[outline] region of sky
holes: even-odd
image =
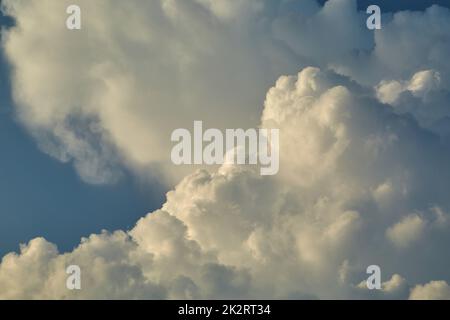
[[[370,5],[376,4],[380,6],[380,8],[384,11],[390,12],[394,12],[402,10],[423,10],[429,7],[434,4],[437,4],[443,6],[449,6],[448,1],[442,0],[400,0],[392,1],[386,0],[382,1],[364,0],[358,0],[358,9],[362,10],[366,9]],[[322,4],[326,2],[326,0],[320,0],[319,2]]]
[[[81,0],[83,28],[75,32],[65,28],[65,8],[74,1],[42,0],[3,0],[0,70],[0,234],[0,298],[60,299],[135,298],[297,298],[450,299],[450,260],[445,254],[450,235],[450,203],[448,199],[450,147],[450,71],[447,60],[450,52],[450,2],[443,0],[360,1],[342,0],[317,1],[227,0],[146,1]],[[170,133],[177,128],[191,128],[194,120],[203,120],[208,127],[223,128],[277,127],[281,129],[281,171],[276,177],[262,177],[250,167],[175,167],[170,161]],[[80,264],[86,288],[76,293],[64,288],[66,265]],[[364,288],[367,265],[379,264],[383,272],[383,288],[375,293]],[[382,8],[382,31],[367,30],[365,7],[377,3]]]

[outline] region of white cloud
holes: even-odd
[[[386,234],[389,239],[397,246],[401,248],[407,247],[409,246],[421,238],[426,227],[426,223],[418,214],[414,214],[405,217],[399,222],[393,226],[388,229]]]
[[[411,290],[410,299],[413,300],[450,300],[450,286],[444,281],[432,281],[424,285],[418,285]]]
[[[447,122],[450,117],[450,110],[447,103],[450,93],[449,86],[445,87],[442,83],[440,73],[434,70],[426,70],[415,73],[408,81],[388,80],[383,80],[376,88],[377,96],[380,101],[391,105],[395,111],[400,114],[411,114],[421,125],[439,133],[447,135],[447,131],[442,131],[447,125],[441,122]]]
[[[289,57],[283,49],[275,44],[270,34],[265,33],[267,22],[258,27],[265,1],[215,1],[193,0],[180,1],[164,0],[143,2],[138,0],[117,3],[105,0],[95,1],[84,0],[77,2],[82,11],[82,30],[70,32],[65,28],[66,8],[71,1],[4,1],[6,12],[16,18],[18,26],[4,33],[3,47],[13,67],[14,96],[20,120],[35,137],[44,151],[63,161],[72,161],[83,179],[91,183],[107,183],[115,180],[120,167],[124,165],[139,173],[150,172],[179,180],[188,169],[181,170],[170,163],[170,133],[177,128],[191,128],[194,120],[202,119],[206,126],[218,128],[248,128],[257,126],[263,95],[279,74],[299,65],[300,59]]]
[[[409,291],[409,287],[407,281],[403,277],[398,274],[393,274],[391,278],[386,281],[381,283],[381,289],[371,291],[367,288],[367,284],[365,280],[358,284],[357,288],[362,297],[367,299],[371,298],[382,299],[402,299],[408,296]]]
[[[415,97],[425,99],[427,95],[434,91],[440,90],[441,80],[439,72],[432,70],[424,70],[414,74],[410,80],[401,82],[399,81],[388,81],[384,80],[377,86],[377,96],[381,102],[395,105],[399,99],[401,94],[408,91]]]
[[[447,196],[425,191],[448,181],[444,175],[429,182],[422,177],[426,172],[447,166],[446,161],[418,170],[418,166],[436,155],[423,153],[424,146],[431,143],[427,132],[405,118],[393,115],[388,107],[365,95],[363,89],[336,75],[313,68],[306,68],[296,77],[282,77],[268,93],[261,125],[276,124],[284,133],[281,156],[281,174],[274,177],[261,177],[255,168],[226,166],[213,173],[199,171],[187,176],[167,196],[167,200],[161,209],[142,218],[131,231],[90,236],[71,252],[60,255],[53,245],[42,239],[34,239],[17,254],[7,254],[0,266],[0,286],[8,289],[2,292],[1,298],[90,298],[97,297],[120,298],[217,298],[358,297],[372,294],[351,289],[365,278],[365,268],[374,262],[381,266],[383,274],[397,272],[408,275],[408,283],[415,283],[416,277],[428,277],[441,274],[423,266],[419,275],[412,265],[411,260],[425,261],[420,250],[401,256],[384,237],[385,228],[395,221],[402,221],[392,229],[395,241],[414,240],[429,247],[439,244],[443,238],[417,237],[417,221],[424,222],[419,216],[408,216],[403,213],[436,203],[436,207],[422,212],[431,227],[435,225],[435,237],[448,235],[446,209],[449,205]],[[80,264],[84,279],[83,290],[72,293],[64,288],[65,268],[68,264]],[[396,276],[383,284],[388,297],[406,297],[404,279]],[[393,194],[396,198],[379,207],[380,194],[390,193],[397,184],[409,191]],[[396,136],[396,140],[367,144],[368,140],[387,132]],[[429,263],[449,266],[444,256],[436,254]],[[389,190],[380,191],[380,186],[389,181]],[[436,149],[440,156],[448,156],[448,151]],[[374,190],[378,190],[378,199],[372,196]]]
[[[406,286],[406,281],[404,278],[397,274],[394,274],[391,278],[391,279],[383,283],[382,282],[382,287],[383,291],[385,291],[389,293],[392,293],[397,291],[400,290]]]
[[[117,3],[105,0],[93,1],[82,0],[78,3],[82,10],[83,27],[81,31],[69,32],[64,25],[65,9],[71,2],[67,0],[18,1],[6,0],[4,4],[7,13],[16,18],[18,26],[4,33],[3,47],[14,70],[13,83],[14,95],[20,120],[36,139],[43,150],[62,161],[72,161],[83,179],[91,183],[108,183],[119,179],[122,166],[130,168],[139,175],[146,173],[176,182],[191,169],[174,167],[169,160],[170,133],[178,127],[191,128],[193,120],[202,119],[208,127],[225,128],[252,127],[257,126],[263,94],[280,75],[292,73],[308,65],[330,68],[368,86],[376,86],[383,81],[400,81],[412,78],[409,90],[422,98],[425,92],[435,92],[434,76],[423,70],[437,70],[441,88],[449,88],[450,70],[445,60],[450,49],[446,40],[450,37],[449,10],[435,6],[423,13],[402,12],[384,17],[383,29],[374,33],[365,27],[366,12],[356,12],[356,0],[330,0],[322,9],[315,0],[274,2],[270,0],[231,1],[188,0],[184,1],[162,0],[146,2],[135,0]],[[431,94],[440,102],[430,122],[440,120],[449,113],[441,95]],[[383,99],[392,100],[399,89],[392,85],[381,89]]]

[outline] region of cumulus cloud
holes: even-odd
[[[165,0],[144,2],[137,0],[121,2],[81,0],[77,3],[82,9],[82,31],[69,32],[65,25],[67,1],[44,0],[40,1],[3,1],[4,11],[16,19],[17,26],[4,33],[3,47],[13,67],[13,84],[19,119],[37,140],[43,151],[65,162],[71,161],[84,180],[91,183],[109,183],[120,177],[120,167],[125,166],[140,174],[148,172],[168,178],[175,175],[176,181],[184,175],[170,162],[170,133],[177,128],[191,128],[194,120],[202,119],[208,127],[223,128],[253,127],[257,125],[263,96],[277,76],[298,65],[299,60],[286,54],[266,33],[262,14],[265,1],[215,1],[193,0],[181,1]],[[34,54],[30,56],[31,45]]]
[[[439,137],[420,127],[411,118],[397,115],[387,106],[366,95],[365,89],[343,77],[314,68],[306,68],[296,76],[282,76],[267,94],[261,125],[277,125],[283,132],[280,175],[262,178],[254,167],[225,166],[212,173],[201,170],[187,176],[167,196],[167,200],[161,209],[139,220],[132,230],[90,236],[71,252],[60,254],[54,245],[40,238],[22,246],[20,254],[12,253],[4,257],[0,269],[0,287],[14,289],[3,291],[1,298],[27,297],[31,298],[274,298],[379,297],[380,293],[356,290],[355,286],[366,278],[365,268],[374,262],[382,267],[385,297],[407,297],[405,277],[411,284],[424,277],[448,275],[430,267],[437,263],[445,270],[450,264],[442,254],[432,256],[418,244],[416,251],[399,253],[395,245],[384,236],[393,232],[393,239],[414,239],[424,247],[436,246],[448,236],[447,219],[448,196],[436,193],[432,186],[449,182],[445,174],[434,176],[432,180],[423,179],[438,167],[445,168],[447,161],[421,166],[435,158],[437,152],[447,160],[450,152],[439,145]],[[83,290],[74,292],[65,289],[65,265],[78,264],[83,272]],[[424,218],[437,226],[433,237],[415,238],[417,216],[409,216],[408,211],[422,209]],[[385,201],[379,206],[380,194],[393,193],[396,201]],[[423,263],[420,269],[413,268],[414,261]],[[376,139],[393,134],[397,139]],[[378,190],[379,197],[374,197],[374,190]],[[431,202],[435,207],[427,208]]]
[[[412,97],[422,99],[426,92],[434,91],[438,73],[440,88],[449,89],[449,65],[444,62],[449,50],[450,29],[447,9],[435,6],[422,13],[403,12],[384,16],[382,31],[372,32],[365,27],[366,12],[357,12],[356,0],[330,0],[322,8],[315,0],[287,1],[256,0],[252,1],[160,0],[146,3],[136,0],[119,3],[108,1],[78,1],[82,11],[82,30],[70,33],[65,26],[65,10],[71,1],[6,1],[2,2],[5,13],[14,17],[18,25],[3,33],[3,47],[13,68],[13,88],[19,119],[36,139],[42,150],[62,161],[72,163],[85,181],[98,184],[112,182],[120,178],[123,166],[140,175],[155,175],[175,183],[189,171],[172,165],[169,158],[170,134],[176,128],[191,128],[193,120],[202,119],[207,126],[221,128],[253,127],[257,125],[264,93],[280,75],[289,74],[309,65],[330,68],[367,86],[379,86],[383,101],[391,101],[400,90],[416,93]],[[442,128],[440,121],[447,113],[441,94],[440,103],[431,119]],[[412,78],[410,86],[399,88],[397,82]],[[428,114],[428,108],[420,114]],[[417,34],[426,33],[418,39]]]
[[[440,76],[438,72],[431,70],[426,70],[415,73],[410,80],[403,83],[396,81],[392,81],[388,82],[384,81],[380,84],[377,91],[378,97],[382,102],[391,104],[395,103],[403,92],[409,91],[413,96],[423,98],[432,91],[438,90],[440,85]]]
[[[0,266],[0,298],[407,298],[412,286],[411,297],[445,297],[445,285],[450,279],[450,261],[444,254],[450,235],[448,227],[450,146],[446,139],[449,71],[445,58],[450,51],[449,10],[435,6],[421,13],[405,12],[386,17],[382,31],[370,32],[365,28],[364,13],[358,12],[353,0],[331,0],[322,8],[314,0],[297,2],[243,1],[167,0],[144,2],[80,1],[82,8],[90,14],[83,21],[83,31],[69,34],[59,18],[47,18],[48,12],[64,11],[66,1],[5,1],[6,11],[17,19],[17,26],[6,33],[3,45],[14,68],[15,99],[21,121],[37,139],[43,150],[64,161],[72,161],[85,181],[102,184],[117,179],[118,168],[129,167],[138,173],[160,171],[168,175],[169,134],[174,128],[191,126],[194,119],[203,119],[210,126],[280,128],[280,174],[262,178],[253,167],[225,166],[216,170],[191,172],[169,192],[162,208],[143,217],[131,230],[93,235],[85,239],[71,252],[61,253],[49,242],[39,237],[22,246],[20,252],[5,255]],[[367,277],[365,270],[372,263],[381,266],[384,288],[379,293],[358,287]],[[81,266],[83,290],[71,292],[65,288],[65,266],[72,264]],[[430,106],[438,106],[428,118],[423,111]],[[125,11],[129,18],[126,29],[120,22]],[[404,101],[414,101],[414,108],[406,110]],[[258,106],[267,92],[262,113]],[[441,282],[418,286],[438,278]],[[412,244],[416,250],[405,250]]]
[[[408,81],[400,81],[394,80],[390,81],[384,80],[376,87],[377,96],[380,101],[384,103],[390,104],[397,113],[411,115],[423,126],[444,136],[448,136],[448,122],[450,118],[448,103],[450,95],[449,87],[442,84],[440,73],[433,70],[426,70],[415,73]]]
[[[411,300],[450,300],[450,286],[444,281],[432,281],[424,285],[419,285],[414,288],[411,292],[410,297]]]
[[[409,215],[401,221],[388,229],[387,234],[388,238],[396,245],[400,247],[405,247],[411,245],[415,241],[419,240],[423,233],[426,226],[426,222],[418,215]]]
[[[409,286],[407,282],[403,277],[398,274],[394,274],[390,279],[386,281],[381,283],[381,289],[377,291],[370,291],[367,287],[366,281],[362,281],[356,288],[357,291],[361,298],[368,299],[386,299],[394,300],[403,299],[408,296],[410,290]]]
[[[448,225],[448,215],[442,212],[441,208],[435,208],[431,208],[427,214],[428,218],[425,218],[419,214],[412,214],[405,216],[397,223],[387,229],[386,234],[387,238],[395,245],[399,248],[406,248],[412,245],[427,233],[432,232],[438,229],[446,228]]]

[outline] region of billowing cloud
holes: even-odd
[[[419,285],[414,288],[413,289],[410,296],[410,299],[415,300],[450,300],[450,286],[444,281],[432,281],[424,285]]]
[[[400,247],[405,247],[416,241],[420,239],[426,226],[426,224],[419,215],[411,215],[406,217],[401,221],[388,229],[387,234],[388,238],[396,245]]]
[[[91,183],[109,183],[120,177],[120,168],[124,166],[132,169],[139,174],[161,175],[166,178],[175,177],[177,182],[182,176],[170,161],[170,133],[177,128],[191,128],[194,120],[202,119],[207,127],[224,128],[253,127],[257,125],[264,93],[278,76],[293,68],[297,69],[299,60],[289,55],[264,31],[267,26],[261,15],[266,1],[208,1],[198,0],[176,1],[170,0],[117,2],[105,0],[95,1],[83,0],[77,2],[82,11],[82,30],[71,32],[65,28],[66,8],[72,1],[4,1],[4,11],[16,19],[17,26],[4,33],[3,47],[13,67],[14,96],[20,121],[35,137],[44,151],[62,161],[73,163],[83,179]]]
[[[60,254],[54,246],[43,239],[35,239],[22,247],[20,254],[12,253],[4,257],[0,269],[0,287],[9,289],[2,291],[2,298],[248,298],[293,298],[368,297],[407,298],[409,285],[436,278],[447,281],[450,261],[438,251],[448,239],[447,210],[450,204],[445,192],[438,192],[437,186],[447,185],[449,180],[445,171],[450,151],[440,144],[440,137],[421,127],[410,117],[395,114],[392,109],[366,94],[365,89],[343,77],[314,68],[306,68],[296,76],[282,76],[267,94],[261,126],[276,125],[282,132],[280,175],[262,178],[254,167],[225,166],[212,173],[201,170],[187,176],[167,196],[167,200],[161,209],[139,220],[132,230],[90,236],[71,252]],[[383,290],[379,293],[361,289],[356,286],[367,277],[364,270],[371,264],[380,265],[383,278]],[[83,286],[81,291],[68,291],[65,287],[65,267],[71,264],[80,265],[82,272]],[[419,237],[416,233],[427,234],[420,227],[424,223],[435,226],[432,235]],[[415,240],[415,250],[397,246],[398,242]],[[436,248],[436,253],[430,256],[429,247]],[[409,212],[422,212],[414,216]]]
[[[322,8],[315,0],[287,1],[256,0],[252,1],[164,0],[143,2],[135,0],[118,3],[105,0],[95,1],[80,0],[76,3],[82,8],[82,30],[71,32],[65,26],[66,8],[71,2],[67,0],[19,1],[5,0],[3,4],[4,11],[16,19],[17,26],[3,33],[3,47],[13,68],[13,88],[19,119],[37,140],[42,150],[62,161],[72,163],[85,181],[92,183],[108,183],[120,178],[122,168],[126,167],[140,175],[158,176],[176,182],[189,171],[172,165],[170,161],[170,133],[177,128],[191,128],[193,120],[202,119],[207,127],[225,128],[252,127],[257,126],[264,93],[280,75],[289,74],[309,65],[330,68],[367,86],[380,86],[381,97],[388,102],[405,90],[413,93],[412,98],[423,99],[426,92],[435,90],[438,75],[441,89],[448,89],[450,69],[444,59],[448,56],[450,39],[449,10],[435,6],[422,13],[403,12],[383,17],[383,29],[374,33],[365,27],[366,13],[357,11],[356,0],[330,0]],[[439,125],[448,113],[440,97],[431,120]],[[412,78],[411,85],[405,89],[400,83]]]
[[[374,33],[365,28],[365,13],[357,12],[354,0],[331,0],[322,8],[314,1],[217,1],[197,0],[175,1],[79,1],[83,11],[83,30],[74,33],[66,31],[63,18],[67,1],[5,1],[6,12],[17,19],[17,26],[4,34],[3,46],[12,65],[14,93],[20,119],[44,151],[64,161],[72,161],[83,179],[92,183],[107,183],[119,178],[121,168],[129,168],[140,174],[159,174],[177,179],[185,172],[175,172],[170,164],[170,132],[176,128],[192,126],[193,120],[203,119],[209,127],[230,128],[259,126],[280,129],[280,173],[273,177],[262,177],[254,167],[224,166],[216,170],[189,172],[168,195],[162,207],[139,220],[133,229],[89,236],[71,252],[61,253],[45,239],[37,238],[22,246],[20,252],[7,254],[0,265],[0,298],[409,298],[447,298],[450,262],[445,253],[450,236],[449,223],[450,152],[448,119],[450,72],[446,59],[450,52],[450,10],[435,6],[422,13],[405,12],[384,16],[383,29]],[[360,287],[366,278],[366,267],[374,264],[382,267],[382,291],[372,291]],[[65,286],[65,266],[78,264],[82,271],[82,291],[68,291]]]

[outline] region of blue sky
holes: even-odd
[[[442,6],[450,7],[449,1],[445,0],[358,0],[358,5],[360,10],[365,10],[370,4],[375,4],[379,5],[383,12],[389,11],[390,12],[395,12],[401,10],[423,10],[434,4],[438,4]],[[320,3],[324,3],[328,0],[319,0]]]

